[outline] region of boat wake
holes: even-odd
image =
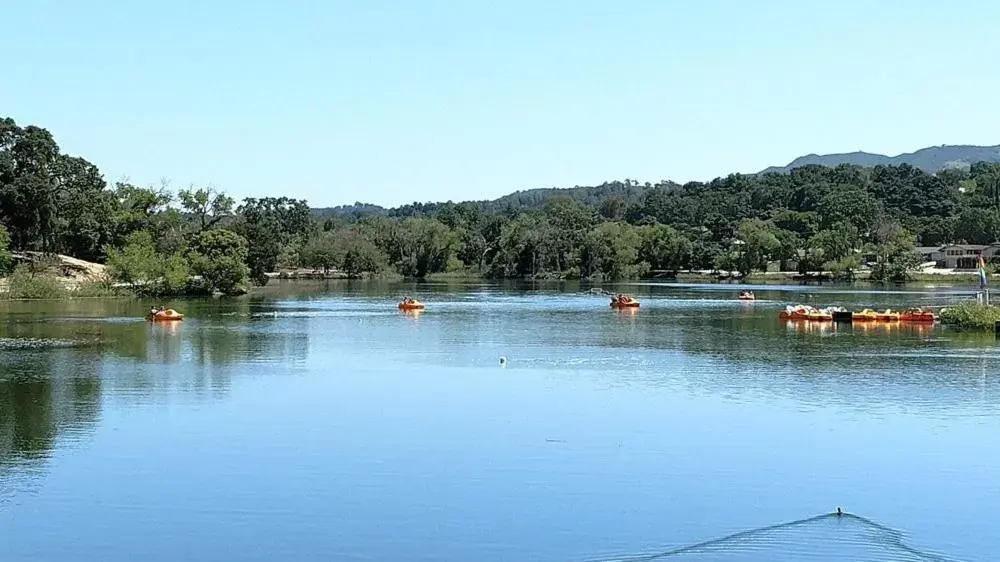
[[[804,519],[756,528],[693,544],[651,553],[598,559],[593,562],[642,562],[672,559],[725,561],[766,560],[773,562],[812,561],[865,561],[956,562],[940,554],[919,549],[907,543],[903,534],[897,530],[857,515],[834,512]]]

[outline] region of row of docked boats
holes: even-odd
[[[783,320],[800,321],[816,321],[820,322],[829,321],[852,322],[908,322],[931,323],[938,321],[937,315],[929,309],[918,307],[910,308],[901,312],[888,309],[882,311],[869,309],[853,312],[841,307],[816,308],[808,305],[799,305],[795,306],[786,306],[785,310],[779,312],[779,318]]]

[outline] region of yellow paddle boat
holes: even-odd
[[[409,297],[405,297],[398,305],[399,310],[409,311],[424,310],[426,306],[421,302]]]
[[[827,309],[814,309],[808,313],[807,320],[811,321],[824,322],[833,320],[833,314]]]
[[[613,308],[619,309],[636,308],[640,306],[640,302],[630,296],[624,295],[618,295],[612,299],[609,305]]]
[[[876,311],[869,309],[865,309],[859,312],[854,312],[852,315],[852,320],[855,322],[874,322],[878,320],[878,314]]]
[[[184,315],[172,309],[162,309],[152,309],[148,315],[147,313],[146,320],[154,322],[166,322],[179,321],[183,320]]]
[[[893,311],[890,309],[886,309],[885,311],[881,311],[877,313],[877,321],[882,322],[896,322],[900,320],[900,313]]]
[[[808,320],[811,313],[815,312],[815,308],[804,305],[798,305],[796,306],[786,306],[785,310],[779,312],[779,318],[783,320]]]
[[[933,323],[938,319],[932,311],[917,307],[908,309],[900,315],[900,320],[905,322],[922,323]]]

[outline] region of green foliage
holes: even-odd
[[[180,254],[172,254],[161,258],[159,265],[159,294],[164,295],[175,295],[182,294],[190,282],[191,278],[191,269],[187,259]]]
[[[800,265],[800,271],[814,271],[818,269],[829,270],[833,267],[844,273],[860,267],[860,258],[855,250],[859,248],[860,237],[856,228],[851,222],[842,222],[833,225],[828,229],[821,230],[811,237],[805,245],[805,255],[804,264]],[[855,261],[859,263],[857,267],[849,268]]]
[[[203,278],[211,291],[229,295],[244,294],[248,289],[250,270],[247,265],[248,247],[246,239],[232,231],[224,229],[212,229],[200,233],[194,241],[188,256],[193,272]]]
[[[855,272],[861,267],[862,263],[861,257],[857,252],[840,258],[824,262],[822,269],[831,273],[837,279],[848,281],[853,280],[855,276]]]
[[[637,262],[641,240],[637,227],[621,222],[607,222],[599,225],[586,235],[581,252],[581,273],[587,277],[599,276],[603,278],[618,279],[633,277],[645,272],[650,266],[644,262]]]
[[[28,265],[18,265],[7,279],[7,298],[14,299],[55,299],[64,297],[67,293],[66,287],[60,279],[48,272],[36,271]]]
[[[121,292],[115,288],[109,280],[105,279],[98,279],[81,282],[71,293],[73,297],[90,298],[119,296]]]
[[[10,235],[6,243],[0,236],[0,272],[11,267],[5,248],[67,254],[88,260],[107,261],[117,279],[151,291],[245,290],[247,270],[252,281],[263,284],[278,267],[312,266],[356,276],[378,275],[389,270],[408,277],[475,272],[496,277],[632,277],[648,270],[710,269],[713,265],[745,275],[775,264],[784,269],[797,262],[800,271],[828,270],[849,279],[858,268],[862,249],[877,254],[873,277],[888,281],[906,279],[912,268],[912,244],[936,245],[948,242],[989,243],[1000,241],[1000,165],[977,162],[968,167],[928,174],[912,166],[803,166],[784,173],[733,174],[706,182],[641,184],[631,179],[581,187],[516,192],[494,201],[455,203],[415,203],[391,209],[360,203],[339,208],[311,211],[306,202],[285,197],[242,200],[238,207],[231,197],[210,188],[190,188],[177,193],[120,182],[107,187],[97,167],[81,158],[64,154],[47,129],[0,119],[0,222]],[[227,243],[217,252],[220,235],[202,236],[222,228],[241,236],[245,245]],[[886,223],[909,236],[884,236]],[[188,281],[191,272],[205,275],[196,287]]]
[[[741,222],[736,233],[736,237],[732,243],[728,258],[723,264],[738,271],[743,277],[756,270],[766,270],[768,261],[781,249],[782,245],[780,237],[782,233],[778,228],[771,223],[757,219],[748,219]]]
[[[276,268],[280,269],[296,269],[302,265],[302,246],[296,242],[283,245],[281,251],[278,256]]]
[[[871,279],[880,282],[903,282],[909,279],[912,273],[920,264],[920,258],[914,251],[914,236],[897,223],[887,222],[880,225],[876,230],[874,250],[877,258],[871,272]]]
[[[824,228],[830,229],[835,226],[847,224],[853,227],[858,233],[868,233],[875,227],[879,219],[883,214],[880,204],[873,195],[861,186],[851,185],[837,185],[830,188],[820,199],[817,206],[817,213]]]
[[[109,249],[107,262],[109,273],[114,280],[131,285],[133,290],[140,294],[155,296],[177,295],[184,293],[191,275],[187,259],[181,253],[164,254],[158,251],[150,233],[146,231],[139,231],[130,235],[123,249]]]
[[[404,221],[406,254],[397,264],[401,274],[416,277],[424,277],[429,273],[445,271],[446,266],[457,250],[459,241],[455,233],[437,219],[413,218]]]
[[[266,273],[275,271],[284,248],[298,243],[308,234],[310,225],[310,210],[305,200],[296,200],[284,197],[277,198],[245,199],[236,212],[240,216],[232,228],[248,242],[248,249],[246,261],[252,278],[255,283],[262,284],[266,282]]]
[[[347,239],[342,241],[344,253],[341,268],[349,278],[357,278],[366,275],[377,276],[388,268],[385,254],[371,242],[354,232]]]
[[[194,218],[197,232],[202,232],[214,226],[221,221],[231,216],[233,207],[235,203],[232,198],[211,188],[192,188],[181,190],[178,195],[183,210]]]
[[[955,240],[971,244],[989,244],[1000,241],[1000,211],[993,208],[986,208],[970,207],[961,212],[954,227]]]
[[[315,269],[321,269],[326,273],[332,270],[343,266],[345,250],[338,242],[338,237],[344,235],[342,233],[326,232],[309,240],[301,249],[300,254],[301,262],[303,266]]]
[[[639,258],[655,270],[677,271],[690,265],[694,247],[691,241],[672,227],[663,225],[643,227],[640,233],[641,241]]]
[[[135,284],[143,284],[156,280],[159,276],[158,264],[161,258],[156,250],[151,234],[147,231],[139,231],[130,235],[126,240],[125,246],[121,249],[109,248],[107,252],[107,265],[113,278],[124,283]]]
[[[11,240],[8,231],[0,224],[0,277],[7,275],[12,271],[14,264],[14,259],[10,247]]]
[[[975,301],[965,301],[941,310],[940,319],[944,323],[961,328],[980,330],[994,331],[996,322],[1000,321],[1000,307],[992,305],[981,304]]]

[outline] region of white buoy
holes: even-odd
[[[499,361],[501,366],[506,366],[507,362],[508,361],[506,356],[501,356]]]

